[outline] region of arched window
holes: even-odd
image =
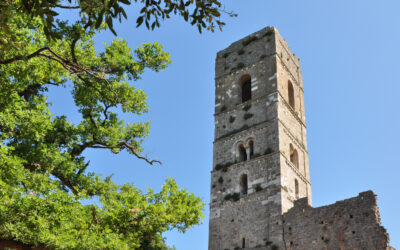
[[[288,83],[288,93],[289,105],[294,109],[295,109],[295,105],[294,90],[292,83],[289,80]]]
[[[253,157],[254,153],[254,144],[253,140],[250,140],[248,143],[249,147],[249,151],[250,159]]]
[[[290,161],[292,164],[298,168],[299,168],[299,166],[298,153],[296,149],[295,150],[292,144],[290,144]]]
[[[240,81],[241,85],[241,92],[242,102],[245,102],[251,99],[252,98],[251,87],[251,79],[250,75],[246,75],[242,76]]]
[[[298,199],[299,197],[299,184],[296,178],[295,181],[295,198]]]
[[[248,187],[248,183],[247,174],[242,174],[240,178],[240,190],[241,194],[247,194]]]
[[[243,144],[240,144],[238,149],[239,153],[239,160],[240,162],[248,160],[247,159],[247,155],[245,147],[244,148]]]

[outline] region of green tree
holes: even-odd
[[[219,20],[222,5],[216,0],[193,1],[163,0],[83,0],[75,2],[71,0],[2,0],[0,6],[0,247],[18,248],[23,247],[78,249],[166,249],[161,233],[174,228],[182,232],[201,221],[203,205],[201,200],[185,190],[179,189],[174,180],[168,179],[158,194],[149,189],[145,194],[130,184],[118,185],[110,179],[86,171],[89,163],[82,154],[89,148],[105,149],[117,154],[125,149],[134,156],[151,164],[161,163],[141,155],[143,138],[149,133],[149,123],[126,123],[118,117],[118,110],[138,115],[148,111],[145,93],[130,83],[139,79],[146,68],[157,72],[166,68],[171,59],[158,43],[145,43],[133,50],[127,46],[127,42],[119,38],[106,45],[103,52],[95,51],[93,39],[99,30],[111,30],[114,34],[113,21],[126,17],[124,7],[132,2],[142,7],[136,22],[139,27],[143,22],[149,30],[158,27],[161,20],[176,14],[197,27],[200,31],[204,28],[213,31],[215,26],[221,27],[225,24]],[[70,87],[73,98],[82,118],[79,124],[73,124],[64,116],[55,116],[50,112],[47,97],[49,86]],[[57,17],[60,9],[75,11],[80,18],[72,23]],[[81,201],[96,197],[102,205],[83,205]]]

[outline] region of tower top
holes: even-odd
[[[217,78],[225,74],[228,74],[238,68],[244,67],[256,62],[263,58],[276,53],[279,56],[283,56],[284,54],[288,54],[293,62],[296,69],[300,70],[300,59],[295,54],[290,52],[291,51],[287,42],[279,33],[278,29],[272,26],[268,26],[241,39],[231,44],[226,48],[217,52],[215,77]],[[219,64],[219,60],[225,60],[236,54],[242,55],[241,60],[236,62],[232,62],[229,68],[218,68]],[[252,50],[260,53],[259,57],[252,55],[252,53],[246,55],[243,53],[245,49],[250,51]],[[279,48],[283,51],[278,51]]]

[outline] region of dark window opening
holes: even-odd
[[[288,94],[289,104],[294,110],[295,108],[295,104],[294,93],[294,89],[292,84],[289,80],[288,82]]]
[[[299,184],[296,178],[295,181],[295,196],[297,200],[299,197]]]
[[[242,238],[242,248],[245,248],[245,238]]]
[[[242,93],[241,98],[242,96],[242,102],[247,102],[245,101],[251,100],[252,96],[251,89],[251,77],[248,75],[246,75],[242,77],[241,84],[241,89]]]
[[[251,159],[254,154],[254,143],[251,139],[251,141],[249,141],[249,149],[250,153],[250,157]]]
[[[298,153],[296,149],[295,150],[292,144],[290,144],[290,161],[295,167],[299,168],[299,166]]]
[[[239,160],[240,162],[248,160],[247,159],[247,154],[246,150],[242,144],[240,145],[239,146]]]
[[[242,174],[240,178],[240,186],[241,194],[247,194],[248,188],[248,183],[247,174]]]

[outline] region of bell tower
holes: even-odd
[[[309,177],[309,169],[306,134],[303,86],[299,60],[290,50],[287,43],[274,27],[267,27],[232,44],[227,48],[217,53],[215,69],[215,132],[213,156],[213,167],[211,175],[210,223],[209,228],[209,250],[242,249],[275,249],[283,246],[284,238],[284,227],[282,221],[282,214],[292,207],[295,200],[306,197],[311,206],[311,185]]]

